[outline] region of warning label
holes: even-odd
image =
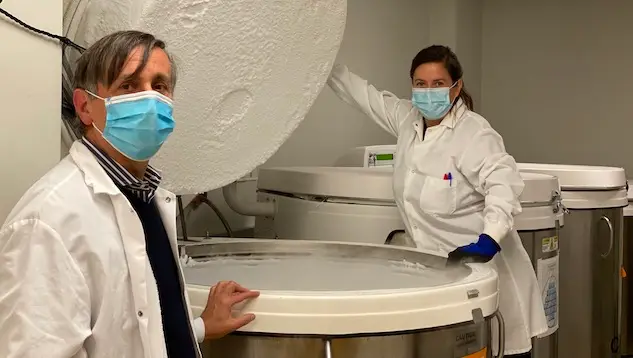
[[[558,236],[555,236],[551,237],[547,237],[542,239],[542,252],[545,253],[552,252],[558,250]]]
[[[486,358],[487,354],[487,348],[485,348],[477,352],[463,357],[464,358]]]

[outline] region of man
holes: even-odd
[[[149,34],[133,31],[113,33],[98,41],[83,54],[77,64],[73,102],[85,136],[73,145],[68,156],[28,190],[10,214],[0,232],[0,357],[152,357],[188,358],[201,356],[196,341],[221,337],[253,320],[253,314],[234,318],[230,312],[234,304],[259,295],[232,282],[220,282],[211,289],[206,308],[199,319],[192,321],[177,252],[174,195],[160,188],[160,173],[147,164],[173,130],[172,97],[176,82],[176,70],[164,44]]]

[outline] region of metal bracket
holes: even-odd
[[[482,310],[479,308],[472,310],[473,321],[475,324],[479,324],[483,322],[484,322],[484,318]]]

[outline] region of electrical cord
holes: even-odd
[[[0,8],[0,13],[20,26],[28,30],[37,34],[42,35],[60,42],[62,46],[62,62],[63,70],[66,76],[62,75],[62,91],[61,116],[66,125],[66,129],[69,130],[71,139],[76,139],[80,134],[72,127],[67,125],[69,121],[75,120],[76,115],[72,99],[72,80],[73,74],[72,69],[66,58],[66,48],[70,47],[82,53],[85,49],[85,48],[75,43],[67,37],[53,34],[51,33],[34,27],[21,20],[4,9]],[[0,0],[1,5],[4,0]]]
[[[201,194],[197,194],[186,206],[179,215],[181,222],[185,220],[185,218],[189,216],[189,213],[196,210],[203,203],[207,205],[212,209],[223,225],[225,230],[228,237],[234,237],[234,234],[230,225],[228,221],[224,215],[219,209],[208,197],[206,192]]]
[[[227,219],[224,216],[217,206],[207,197],[207,193],[203,193],[205,194],[198,194],[199,199],[204,203],[208,205],[215,213],[222,223],[224,227],[227,232],[228,237],[232,238],[235,236],[234,235],[230,226]]]
[[[62,76],[62,119],[66,119],[64,122],[66,129],[71,139],[75,139],[80,135],[73,130],[75,129],[68,125],[68,120],[72,120],[76,115],[72,101],[72,80],[73,72],[71,67],[66,58],[65,53],[66,48],[70,47],[82,53],[86,49],[77,44],[65,36],[56,35],[51,33],[34,27],[21,20],[4,9],[0,8],[0,13],[27,30],[59,41],[62,45],[62,67],[67,77]],[[216,214],[222,223],[229,237],[233,237],[233,233],[227,220],[218,208],[207,198],[205,194],[198,194],[198,199],[208,205]],[[184,210],[181,206],[181,215],[184,220]],[[1,4],[5,0],[0,0]],[[179,203],[182,207],[182,202]],[[187,228],[183,227],[184,231]]]
[[[85,51],[85,48],[75,43],[68,38],[63,36],[56,35],[40,29],[34,27],[30,25],[19,19],[4,9],[0,8],[0,13],[4,15],[14,22],[27,29],[38,34],[46,36],[52,39],[58,40],[65,46],[69,46],[81,52]],[[0,0],[1,5],[4,0]]]

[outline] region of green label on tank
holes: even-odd
[[[554,236],[550,237],[547,237],[542,239],[542,251],[543,253],[552,252],[558,250],[558,236]]]

